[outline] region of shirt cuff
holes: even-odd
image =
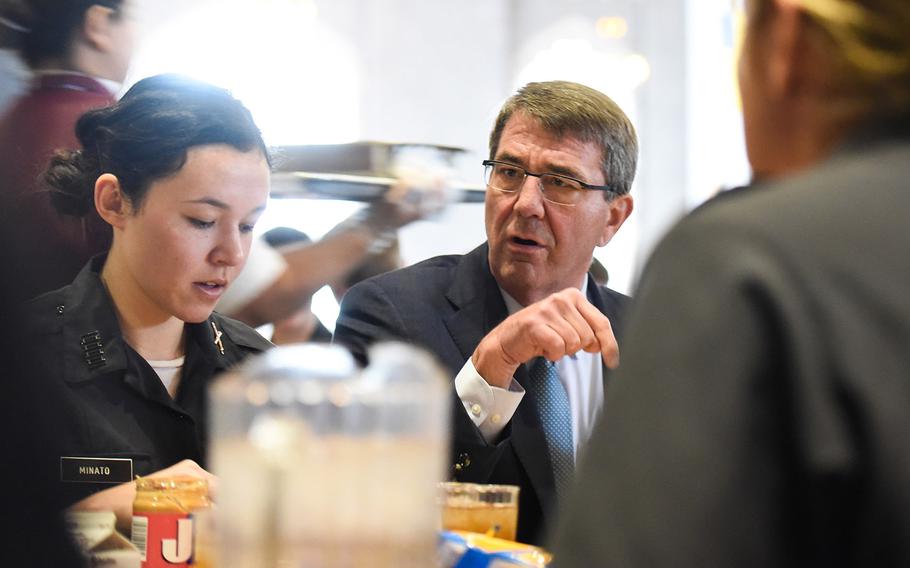
[[[513,377],[508,389],[491,386],[479,374],[476,370],[470,357],[455,379],[455,388],[468,416],[479,429],[487,444],[493,444],[515,413],[525,393],[524,389]]]

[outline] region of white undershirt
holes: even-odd
[[[180,381],[182,368],[184,364],[185,356],[180,357],[172,360],[147,360],[149,364],[159,377],[171,397],[175,398]]]
[[[581,351],[573,355],[564,357],[556,363],[560,378],[566,388],[572,414],[573,433],[576,459],[580,448],[584,446],[590,437],[595,423],[603,407],[603,371],[600,353],[589,353]],[[468,415],[477,426],[488,443],[493,443],[511,419],[526,392],[514,378],[508,389],[490,386],[477,372],[469,358],[455,380],[456,391]],[[516,313],[523,307],[500,287],[509,315]],[[587,276],[579,289],[585,294],[587,289]]]

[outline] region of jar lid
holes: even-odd
[[[136,482],[136,487],[137,491],[170,491],[193,492],[207,493],[208,489],[208,484],[207,480],[199,478],[186,476],[175,476],[172,477],[137,478]]]

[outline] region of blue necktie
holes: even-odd
[[[529,384],[527,390],[535,404],[545,435],[556,484],[557,494],[562,494],[572,481],[575,463],[571,409],[566,390],[559,377],[556,365],[539,356],[529,366]]]

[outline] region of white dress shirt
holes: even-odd
[[[580,447],[584,447],[592,432],[595,423],[602,409],[604,392],[602,359],[599,353],[589,353],[580,350],[577,354],[565,356],[556,363],[560,378],[566,389],[571,409],[576,460]],[[513,377],[508,389],[491,386],[476,372],[470,357],[455,379],[456,391],[472,421],[477,425],[487,443],[494,443],[517,409],[526,392]],[[516,313],[523,307],[500,287],[509,315]],[[586,295],[587,276],[579,289]]]

